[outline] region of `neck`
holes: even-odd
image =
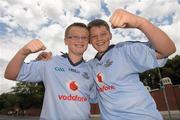
[[[83,60],[83,56],[81,55],[68,54],[69,57],[72,62],[75,63],[79,62],[82,58]]]
[[[106,52],[98,52],[98,55],[101,55],[105,53]]]

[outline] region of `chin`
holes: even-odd
[[[101,49],[95,49],[100,53],[101,53],[105,52],[104,48],[103,50]]]
[[[83,55],[83,54],[85,51],[81,52],[76,53],[79,55]]]

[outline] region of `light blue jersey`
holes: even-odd
[[[98,94],[99,104],[101,115],[101,120],[162,120],[162,116],[158,111],[155,103],[153,99],[139,78],[139,74],[147,70],[164,65],[167,60],[161,60],[161,65],[159,63],[156,57],[155,51],[149,47],[145,44],[138,42],[134,43],[130,42],[123,42],[125,43],[120,43],[114,46],[110,46],[108,50],[104,54],[104,55],[99,57],[97,56],[89,62],[93,70],[93,76],[97,84],[99,93]]]
[[[17,78],[17,80],[30,82],[36,82],[43,81],[45,88],[45,92],[42,110],[41,113],[40,120],[89,120],[90,118],[90,99],[93,99],[95,96],[95,90],[94,79],[93,81],[88,66],[88,64],[84,61],[83,60],[75,64],[72,63],[67,55],[63,55],[61,56],[56,56],[51,59],[52,60],[46,61],[36,61],[28,63],[29,64],[24,63],[19,74]]]

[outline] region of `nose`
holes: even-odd
[[[78,37],[77,41],[82,42],[84,41],[82,37]]]
[[[101,35],[97,35],[97,40],[101,40],[102,39]]]
[[[81,42],[84,42],[89,40],[89,38],[84,36],[80,36],[79,38],[78,36],[78,40]]]

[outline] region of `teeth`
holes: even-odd
[[[74,45],[79,48],[81,48],[85,46],[83,45],[76,45],[78,44]]]
[[[98,43],[95,45],[100,46],[105,44],[105,42],[104,42],[102,43]]]

